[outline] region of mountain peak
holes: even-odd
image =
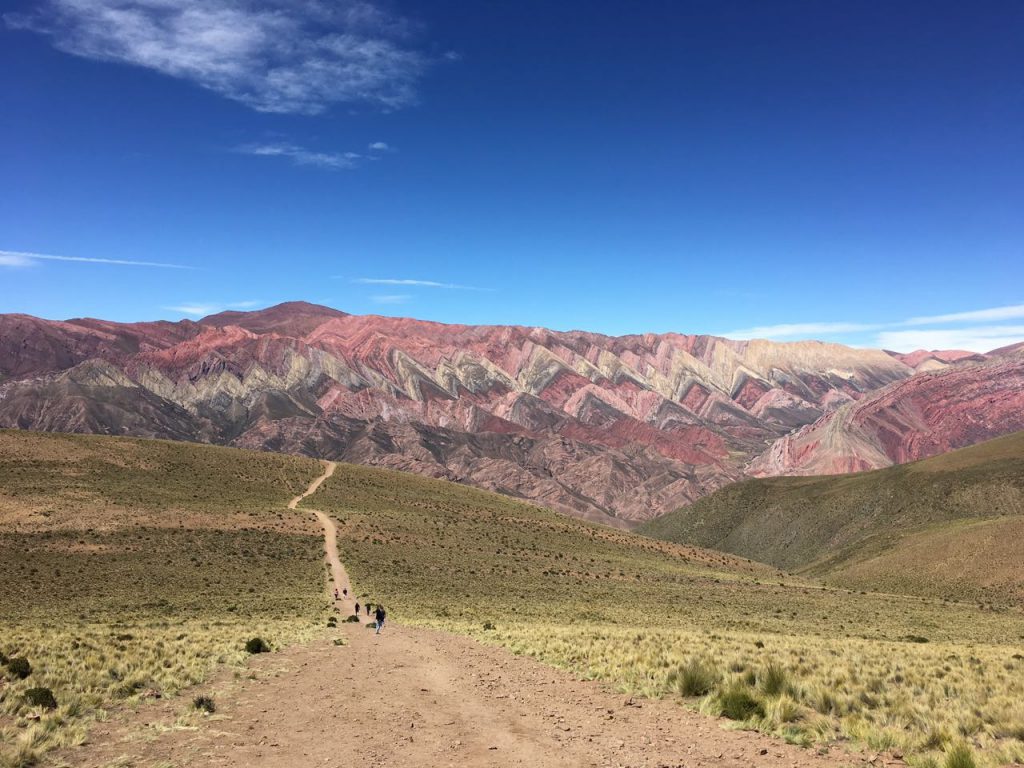
[[[217,327],[232,325],[238,326],[256,333],[275,333],[292,336],[303,336],[313,331],[320,325],[329,320],[348,316],[348,313],[325,306],[302,301],[289,301],[259,310],[247,311],[228,310],[200,319],[199,324]]]

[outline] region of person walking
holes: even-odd
[[[337,588],[335,588],[334,591],[334,600],[337,601],[338,601],[339,597],[339,593]]]
[[[358,616],[360,609],[360,604],[356,601],[354,612],[356,616]]]
[[[386,613],[382,606],[378,605],[375,612],[376,629],[375,634],[380,634],[381,630],[383,629],[386,617]]]

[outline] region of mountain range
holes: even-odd
[[[1012,347],[985,355],[956,351],[897,353],[817,342],[736,341],[707,335],[651,334],[614,337],[580,331],[560,332],[537,327],[453,325],[402,318],[354,315],[312,304],[292,302],[253,312],[223,312],[198,321],[121,323],[92,319],[54,321],[23,315],[0,315],[0,427],[167,438],[293,453],[404,470],[479,486],[619,527],[632,527],[747,477],[872,469],[932,455],[1024,428],[1024,350]]]

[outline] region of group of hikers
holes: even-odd
[[[381,630],[383,629],[386,617],[386,612],[382,605],[377,604],[373,612],[375,624],[375,634],[380,634]],[[334,589],[334,597],[335,601],[348,598],[348,587],[342,589],[340,596],[337,588]],[[371,609],[375,607],[369,603],[364,605],[367,618],[371,615]],[[358,617],[360,612],[360,604],[356,600],[354,608],[354,615]]]

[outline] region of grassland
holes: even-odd
[[[806,745],[846,740],[857,748],[902,752],[920,766],[943,760],[965,743],[984,765],[1024,759],[1024,623],[1020,611],[910,596],[868,593],[824,587],[739,558],[593,526],[502,497],[438,481],[341,464],[308,504],[331,512],[338,522],[342,557],[362,599],[383,602],[398,620],[463,632],[568,669],[584,677],[604,679],[636,694],[677,696],[708,712],[733,714],[738,722]]]
[[[338,522],[340,551],[361,601],[382,602],[395,620],[461,632],[639,694],[676,697],[686,704],[809,746],[844,741],[856,749],[899,751],[917,766],[948,764],[965,745],[982,766],[1024,760],[1024,617],[1016,608],[829,587],[738,557],[591,525],[494,494],[442,481],[341,464],[305,505],[328,511]],[[48,747],[81,739],[88,719],[113,704],[168,694],[202,678],[217,664],[241,661],[244,641],[257,634],[276,646],[304,638],[323,620],[321,533],[309,512],[284,508],[321,470],[310,460],[193,445],[134,440],[0,432],[0,653],[29,658],[34,671],[22,681],[0,667],[0,766],[22,766]],[[38,686],[52,688],[59,706],[53,712],[26,703],[26,691]]]
[[[1024,529],[1024,433],[1017,433],[926,460],[876,471],[839,476],[766,478],[738,483],[641,527],[642,532],[653,537],[752,556],[786,570],[819,578],[835,585],[984,603],[1024,605],[1024,569],[1017,544]]]
[[[166,442],[3,431],[0,436],[0,651],[7,658],[27,657],[33,670],[23,681],[0,666],[0,767],[28,765],[50,748],[82,740],[88,721],[113,704],[170,694],[205,678],[217,664],[243,661],[245,640],[260,635],[274,647],[306,637],[323,615],[322,533],[307,513],[287,511],[286,502],[322,470],[313,460]],[[28,689],[51,688],[58,706],[54,711],[34,706],[25,699]]]

